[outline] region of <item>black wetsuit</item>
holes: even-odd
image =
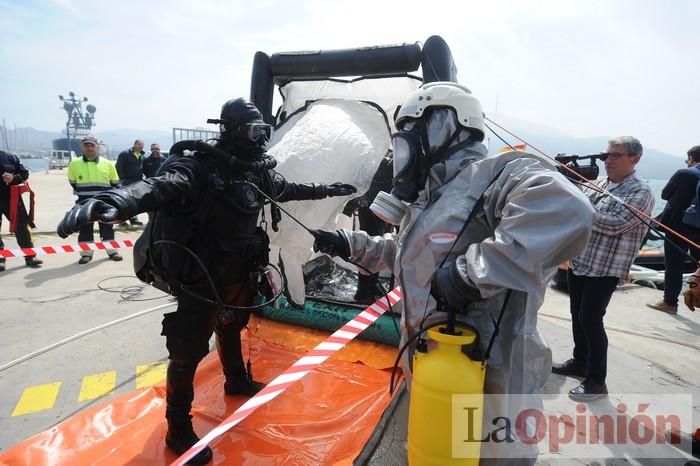
[[[296,200],[311,200],[326,197],[326,185],[290,183],[273,170],[245,172],[224,165],[207,156],[197,154],[193,156],[171,156],[156,176],[121,188],[138,202],[138,212],[156,212],[143,236],[149,235],[151,254],[162,270],[162,277],[179,297],[177,310],[164,316],[162,333],[165,337],[170,360],[167,381],[167,416],[189,413],[194,394],[192,382],[197,365],[209,351],[208,343],[213,331],[217,337],[217,347],[227,380],[226,391],[242,377],[246,376],[241,350],[240,331],[249,321],[250,311],[227,312],[227,320],[222,322],[218,306],[201,300],[197,295],[211,301],[215,299],[204,273],[191,255],[180,248],[155,243],[159,240],[172,240],[188,246],[202,261],[213,279],[217,292],[226,304],[251,307],[256,296],[256,285],[251,281],[261,265],[266,265],[268,250],[267,236],[257,221],[265,199],[251,184],[281,202]]]

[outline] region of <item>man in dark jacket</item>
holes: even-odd
[[[11,196],[11,186],[19,185],[23,183],[28,179],[29,173],[17,156],[0,150],[0,173],[2,178],[0,182],[0,214],[5,216],[11,223],[15,221],[15,233],[18,245],[23,248],[33,248],[33,244],[29,227],[29,217],[20,197],[16,195],[16,199]],[[33,256],[25,256],[25,262],[28,267],[38,267],[44,262]],[[5,270],[5,258],[0,256],[0,272]],[[0,249],[4,249],[4,243],[0,237]],[[14,210],[15,218],[11,218],[11,215]],[[13,206],[14,202],[18,203]]]
[[[698,181],[700,181],[700,146],[694,146],[687,153],[687,168],[677,170],[670,179],[662,191],[662,199],[667,201],[663,211],[658,219],[662,223],[696,243],[700,243],[700,230],[685,224],[682,220],[685,211],[695,198]],[[653,309],[672,314],[677,314],[678,297],[682,289],[682,278],[684,264],[688,251],[696,260],[700,259],[700,251],[690,246],[670,233],[666,233],[666,239],[664,243],[664,296],[662,300],[655,303],[648,303],[647,306]]]
[[[144,142],[138,139],[134,141],[133,147],[120,153],[116,163],[116,167],[122,186],[126,186],[141,180],[143,176]],[[144,225],[138,219],[135,215],[130,221],[132,226]],[[121,226],[126,226],[126,222],[122,222]]]
[[[171,293],[178,296],[178,309],[164,316],[162,333],[165,337],[170,360],[167,375],[166,416],[168,423],[167,446],[180,455],[199,440],[192,428],[190,410],[194,396],[193,383],[196,367],[209,350],[208,342],[213,331],[217,337],[217,348],[226,380],[224,387],[225,394],[251,396],[261,389],[244,363],[241,350],[240,331],[247,324],[252,306],[259,302],[261,277],[268,262],[267,222],[258,220],[267,195],[279,202],[322,199],[326,197],[348,195],[355,192],[354,186],[338,183],[329,185],[291,183],[273,170],[276,161],[264,152],[272,128],[264,122],[258,109],[248,101],[241,98],[224,103],[219,120],[208,120],[221,125],[221,137],[214,147],[200,141],[182,141],[175,144],[159,175],[124,187],[99,194],[83,205],[72,209],[58,226],[58,234],[64,237],[79,229],[80,224],[90,221],[117,222],[142,212],[152,212],[152,218],[134,250],[136,274],[148,281],[166,283]],[[212,459],[212,451],[207,447],[191,460],[190,464],[204,464]],[[151,260],[137,265],[137,260],[145,254],[141,247],[150,243],[148,254]],[[273,207],[270,221],[275,229],[279,212]],[[186,149],[194,150],[194,155],[178,155]]]
[[[150,145],[150,155],[143,160],[143,175],[147,178],[155,176],[158,170],[162,164],[166,159],[161,155],[159,146],[156,142]]]

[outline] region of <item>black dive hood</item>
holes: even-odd
[[[237,157],[224,151],[201,140],[184,140],[176,142],[170,149],[170,153],[182,153],[184,150],[197,151],[207,154],[225,165],[246,170],[254,171],[271,169],[277,166],[277,161],[274,157],[264,154],[260,160],[252,161],[247,161]]]

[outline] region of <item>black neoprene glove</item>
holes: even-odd
[[[315,238],[313,246],[314,251],[318,252],[319,251],[332,257],[338,256],[347,261],[350,255],[350,246],[345,238],[339,230],[333,231],[317,229],[311,232]]]
[[[482,300],[479,290],[475,287],[463,280],[458,271],[456,261],[453,261],[446,266],[437,270],[431,284],[431,293],[436,300],[442,300],[446,301],[448,306],[456,309],[460,312],[468,303]]]
[[[351,217],[356,214],[359,209],[366,207],[369,205],[366,194],[359,196],[354,198],[347,201],[343,209],[342,213],[347,216]]]
[[[345,196],[356,193],[357,189],[353,185],[338,182],[325,186],[325,195],[328,197]]]
[[[116,223],[130,218],[137,214],[136,203],[132,197],[118,190],[114,190],[102,193],[77,204],[69,211],[65,215],[63,219],[57,226],[57,233],[61,238],[65,238],[74,232],[78,232],[83,225],[96,221],[107,223]]]

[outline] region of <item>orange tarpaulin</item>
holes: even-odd
[[[277,344],[303,352],[310,351],[328,337],[328,333],[320,330],[305,328],[251,316],[248,327],[255,336],[269,342]],[[392,368],[396,358],[397,350],[381,344],[355,339],[348,344],[332,357],[332,358],[352,362],[361,362],[373,368],[382,369]]]
[[[361,451],[391,399],[388,392],[389,372],[351,361],[365,359],[377,368],[396,356],[396,349],[372,343],[355,341],[343,354],[334,356],[212,444],[215,464],[316,465],[321,464],[350,465]],[[161,385],[136,391],[84,412],[22,442],[0,455],[0,465],[143,465],[168,464],[176,458],[163,444],[167,426],[164,418],[165,402],[165,388]],[[250,341],[254,377],[267,383],[304,355],[300,349],[313,344],[314,338],[323,339],[324,333],[290,325],[252,319],[249,327],[253,335],[244,342],[245,353]],[[220,423],[247,399],[223,395],[223,377],[217,355],[212,353],[200,364],[195,380],[196,393],[192,412],[195,429],[201,436]]]

